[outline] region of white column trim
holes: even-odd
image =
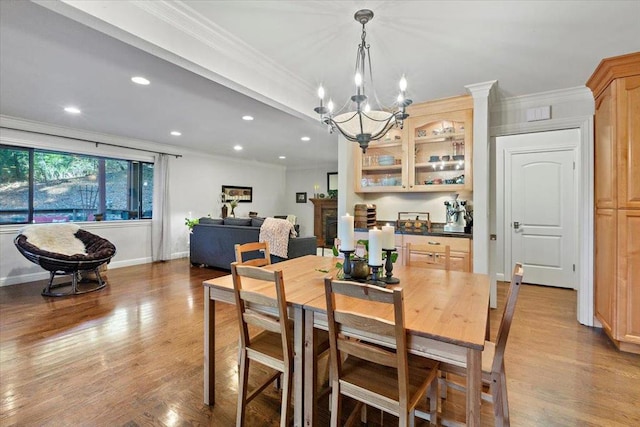
[[[490,241],[489,207],[490,195],[490,168],[489,129],[491,104],[494,100],[493,88],[497,86],[497,80],[485,82],[464,86],[472,96],[474,101],[473,122],[473,210],[474,214],[473,255],[473,270],[477,273],[489,274],[491,286],[490,299],[490,306],[493,308],[497,307],[497,290],[495,268],[489,261],[491,252]]]

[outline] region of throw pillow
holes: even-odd
[[[253,219],[249,218],[230,218],[228,217],[224,219],[224,225],[246,226],[250,226]]]
[[[254,227],[261,227],[264,222],[265,218],[252,218],[251,221],[251,226]]]
[[[216,219],[208,217],[203,217],[199,219],[199,224],[206,224],[221,225],[223,224],[223,220],[221,219]]]

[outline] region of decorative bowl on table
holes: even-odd
[[[395,157],[391,155],[383,155],[378,157],[378,164],[382,166],[390,166],[395,164]]]

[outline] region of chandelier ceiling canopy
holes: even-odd
[[[322,122],[328,125],[330,132],[338,131],[349,141],[357,142],[365,153],[370,141],[380,139],[394,126],[402,128],[403,122],[408,116],[404,109],[413,102],[406,97],[407,82],[404,76],[400,79],[399,86],[400,92],[394,104],[389,107],[383,107],[376,97],[373,81],[370,52],[370,46],[366,41],[366,34],[365,25],[375,16],[371,10],[364,9],[356,12],[353,18],[362,25],[361,42],[358,46],[357,50],[354,80],[356,91],[339,111],[334,112],[334,105],[331,99],[324,105],[325,91],[321,85],[318,90],[320,105],[313,110],[319,114]],[[375,105],[371,104],[372,100],[368,96],[367,83],[375,101]]]

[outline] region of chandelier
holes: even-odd
[[[366,41],[366,34],[365,25],[375,16],[371,10],[364,9],[355,12],[354,19],[362,25],[361,43],[358,45],[354,77],[356,92],[344,106],[341,110],[334,113],[334,105],[331,99],[324,105],[325,90],[321,85],[318,90],[320,105],[313,110],[320,115],[322,122],[328,125],[330,134],[338,130],[348,141],[358,142],[364,154],[370,141],[380,139],[394,126],[402,128],[403,122],[408,116],[404,109],[413,102],[405,97],[407,82],[403,75],[399,83],[400,92],[394,105],[389,108],[380,107],[373,86],[373,80],[370,54],[369,50],[370,46]],[[367,82],[371,83],[371,91],[379,106],[375,109],[370,105],[365,86]]]

